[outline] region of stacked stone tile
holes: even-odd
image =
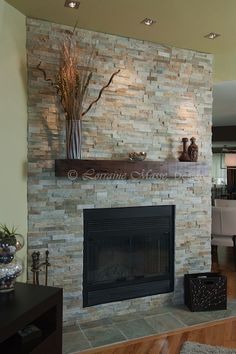
[[[210,261],[211,177],[196,177],[185,179],[114,181],[71,181],[66,178],[56,178],[54,172],[54,159],[65,158],[65,120],[58,104],[54,89],[43,79],[42,74],[35,67],[42,60],[42,66],[51,78],[57,72],[59,61],[58,44],[68,27],[28,18],[28,36],[27,40],[28,58],[28,210],[29,232],[28,236],[29,256],[35,250],[43,251],[49,248],[52,265],[49,275],[51,285],[64,287],[64,320],[67,325],[101,318],[111,314],[120,314],[144,309],[171,300],[180,301],[183,291],[182,279],[185,272],[210,271]],[[114,78],[112,85],[105,91],[101,100],[83,119],[83,141],[82,158],[87,159],[126,159],[130,151],[146,151],[149,160],[177,159],[182,148],[181,138],[195,136],[199,147],[199,160],[211,164],[212,55],[105,34],[77,29],[76,34],[81,47],[81,56],[88,54],[92,45],[96,45],[96,56],[93,64],[96,69],[85,105],[97,96],[99,88],[104,85],[115,70],[120,69],[120,74]],[[93,208],[150,205],[163,205],[172,204],[176,205],[176,244],[175,260],[176,282],[175,293],[148,297],[101,305],[88,308],[82,308],[83,238],[83,208]]]

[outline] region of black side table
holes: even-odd
[[[62,354],[62,289],[52,287],[31,285],[30,284],[16,283],[14,291],[10,293],[0,294],[0,352],[6,354],[40,354],[44,353],[57,354]],[[36,333],[23,337],[21,334],[27,325],[29,329],[32,328],[37,329]]]

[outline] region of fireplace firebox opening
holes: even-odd
[[[152,295],[171,292],[174,290],[174,263],[175,217],[175,206],[165,206],[126,207],[122,208],[84,209],[84,247],[83,270],[83,307],[111,302]]]

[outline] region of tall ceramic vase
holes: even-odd
[[[66,138],[67,158],[70,159],[81,159],[81,152],[82,134],[81,129],[82,125],[81,123],[81,119],[67,119],[66,122]]]

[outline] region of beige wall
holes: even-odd
[[[27,230],[27,181],[25,168],[27,159],[27,112],[26,81],[26,33],[25,16],[9,5],[5,1],[0,0],[0,172],[0,223],[6,223],[10,226],[14,225],[18,227],[18,231],[24,235],[26,240]],[[26,261],[26,245],[23,250],[17,254]],[[25,264],[25,274],[26,272],[26,262]]]

